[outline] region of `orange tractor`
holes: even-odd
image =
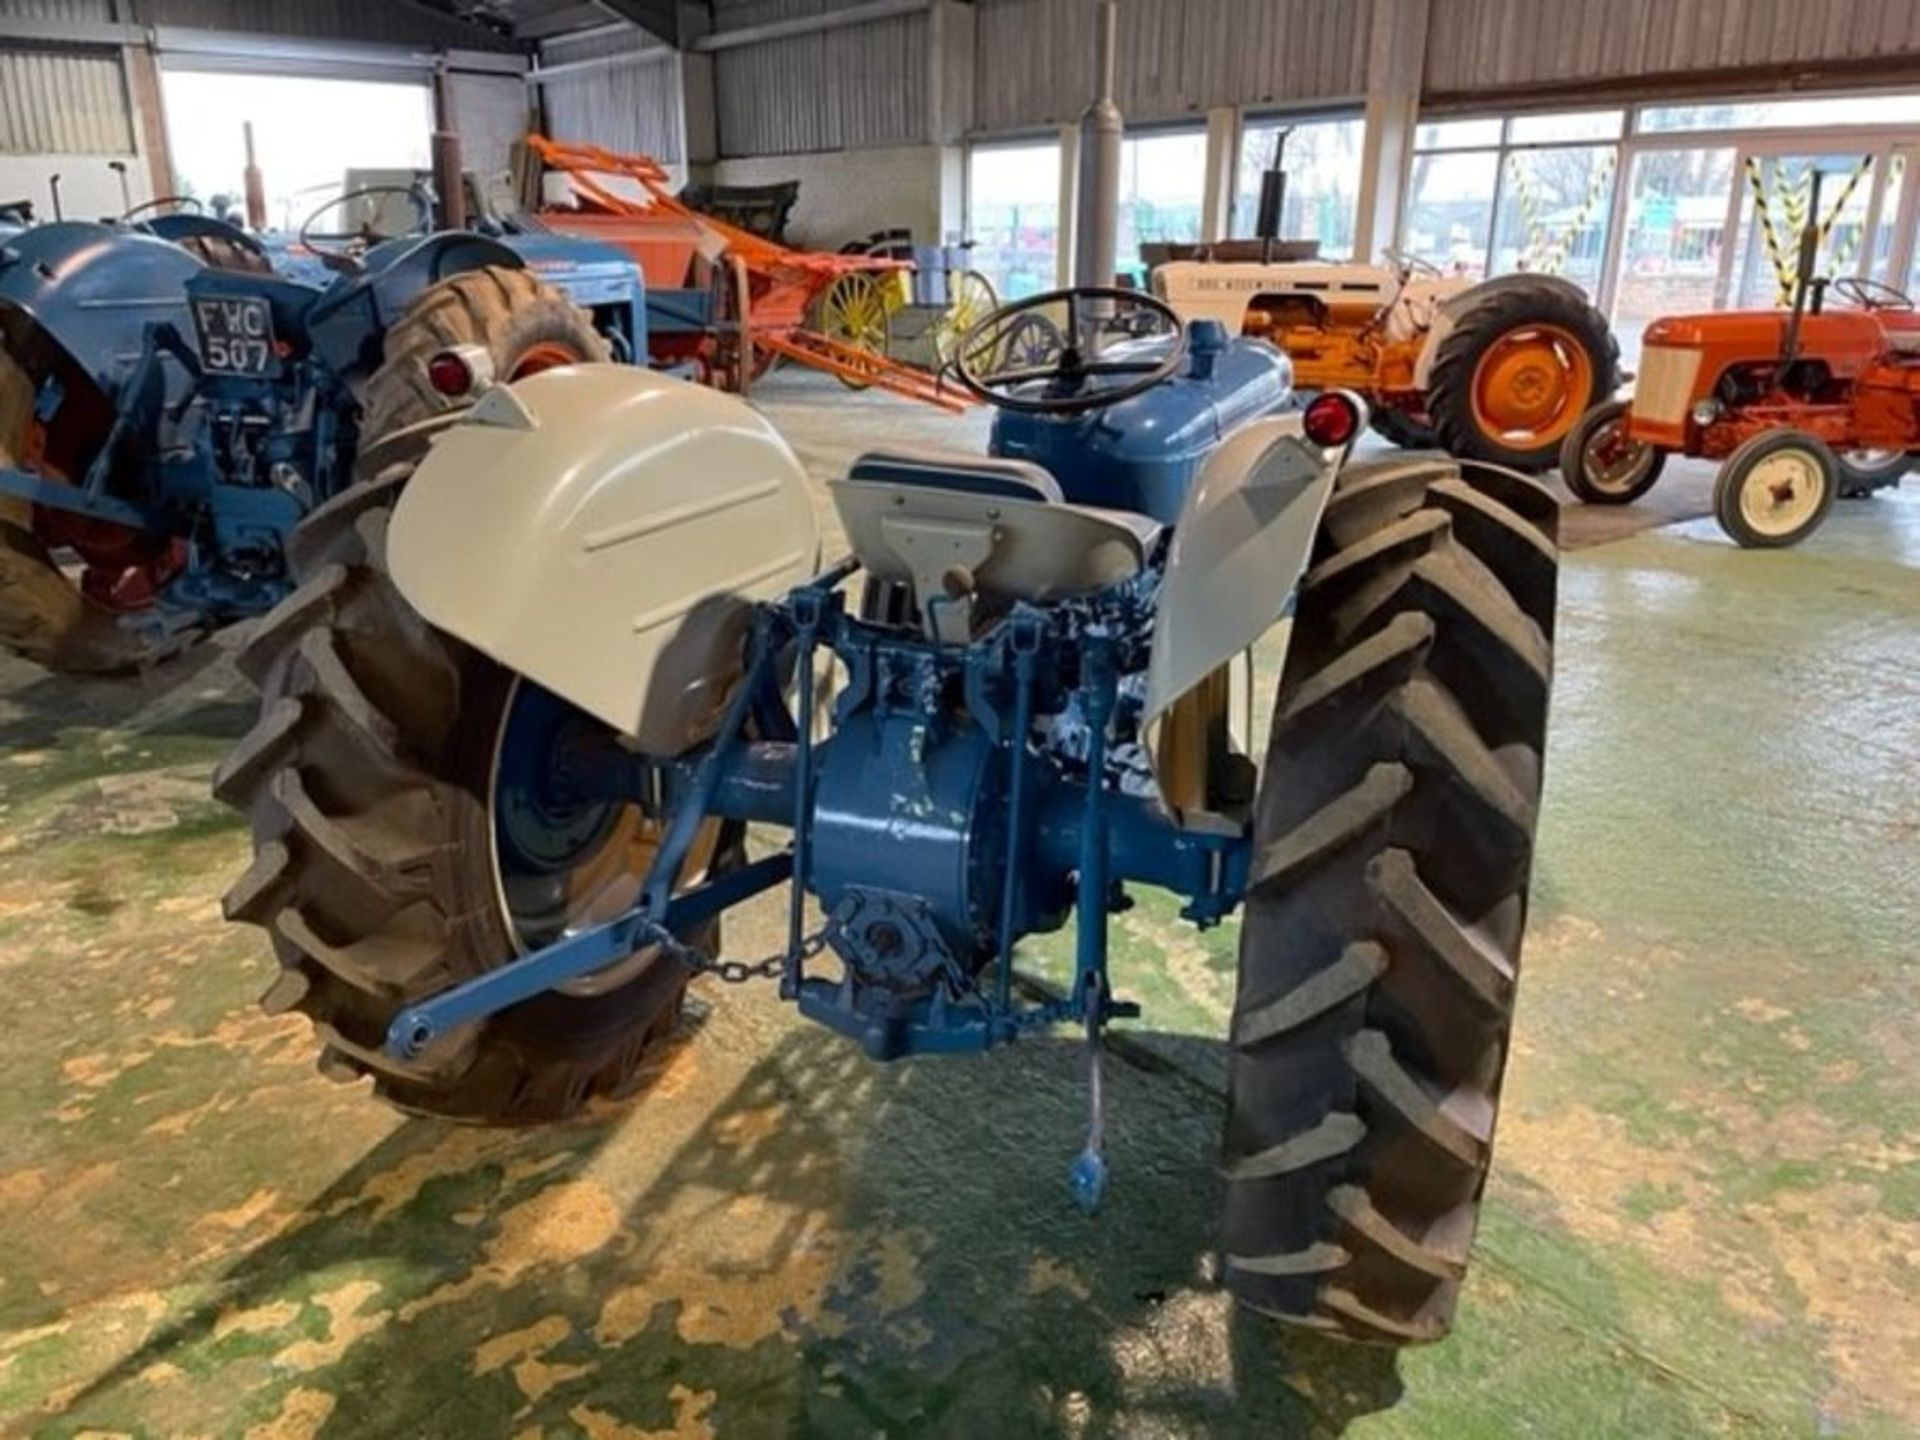
[[[1152,270],[1152,288],[1186,319],[1215,318],[1234,332],[1267,339],[1289,355],[1296,386],[1304,390],[1350,390],[1366,396],[1374,429],[1396,444],[1414,449],[1443,448],[1458,456],[1535,472],[1555,465],[1564,439],[1594,402],[1612,393],[1619,383],[1618,348],[1605,319],[1577,285],[1551,274],[1515,273],[1480,282],[1444,273],[1418,258],[1389,250],[1385,264],[1307,261],[1266,263],[1257,258],[1262,241],[1215,245],[1212,259],[1171,261]]]
[[[1659,479],[1668,453],[1723,461],[1715,482],[1714,507],[1723,529],[1743,547],[1793,545],[1820,525],[1836,497],[1858,498],[1899,482],[1920,449],[1920,316],[1906,295],[1873,281],[1851,277],[1812,284],[1808,310],[1726,312],[1663,318],[1648,328],[1633,395],[1590,410],[1565,441],[1562,471],[1573,493],[1588,503],[1625,504],[1644,494]],[[1845,302],[1844,308],[1826,309],[1824,291]]]
[[[1663,318],[1647,328],[1633,396],[1596,406],[1568,435],[1561,456],[1562,475],[1580,500],[1598,504],[1629,504],[1657,482],[1669,453],[1722,461],[1714,487],[1714,510],[1724,530],[1744,548],[1794,545],[1824,522],[1835,498],[1861,498],[1898,483],[1920,451],[1920,315],[1910,297],[1878,281],[1856,276],[1814,278],[1819,226],[1810,222],[1801,240],[1791,309],[1698,314]],[[1809,213],[1818,214],[1817,176]]]

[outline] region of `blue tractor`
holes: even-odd
[[[645,355],[643,281],[632,261],[605,246],[541,236],[516,244],[472,233],[343,238],[336,248],[305,248],[315,265],[281,274],[263,243],[220,220],[178,212],[114,225],[59,221],[0,238],[0,645],[60,671],[110,672],[134,668],[174,649],[187,635],[268,610],[291,590],[285,539],[310,511],[419,446],[492,380],[510,380],[561,364]]]
[[[1106,1023],[1137,1014],[1108,968],[1107,921],[1140,886],[1172,892],[1201,928],[1242,912],[1237,1004],[1231,1021],[1223,1276],[1256,1309],[1362,1341],[1435,1339],[1450,1323],[1486,1174],[1514,999],[1544,749],[1557,571],[1554,499],[1520,474],[1432,455],[1348,464],[1365,406],[1342,391],[1292,409],[1285,356],[1134,292],[1082,288],[999,309],[960,341],[961,379],[999,409],[988,453],[875,449],[833,480],[826,547],[810,482],[771,425],[735,398],[646,372],[583,365],[492,388],[421,460],[321,506],[291,546],[301,588],[263,623],[241,661],[263,696],[259,722],[217,771],[215,792],[250,815],[255,859],[225,898],[228,916],[268,931],[281,967],[263,1003],[312,1018],[329,1075],[365,1078],[402,1109],[477,1123],[535,1123],[630,1089],[642,1052],[671,1031],[688,977],[769,982],[801,1012],[881,1061],[985,1052],[1052,1025],[1082,1030],[1092,1055],[1091,1123],[1068,1180],[1089,1209],[1106,1186],[1098,1060]],[[717,933],[723,911],[785,886],[785,940],[764,958],[727,955]],[[1021,942],[1076,921],[1073,973],[1063,985],[1022,974]],[[1250,735],[1254,647],[1279,676],[1265,745]],[[746,851],[748,824],[785,836]]]

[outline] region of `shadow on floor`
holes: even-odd
[[[294,1224],[229,1267],[206,1302],[174,1320],[70,1403],[65,1422],[185,1424],[199,1417],[147,1409],[144,1385],[154,1368],[226,1375],[264,1404],[294,1383],[333,1396],[326,1434],[467,1435],[610,1416],[645,1429],[699,1419],[722,1435],[1330,1435],[1401,1397],[1393,1353],[1343,1346],[1239,1312],[1211,1280],[1218,1183],[1210,1162],[1218,1130],[1218,1042],[1153,1036],[1156,1062],[1109,1066],[1109,1152],[1116,1176],[1105,1213],[1089,1221],[1070,1206],[1063,1177],[1083,1131],[1084,1052],[1066,1040],[1040,1040],[984,1060],[874,1065],[836,1037],[789,1028],[716,1105],[698,1091],[715,1052],[711,1036],[657,1060],[650,1085],[630,1108],[572,1125],[513,1135],[406,1124],[311,1200]],[[315,1331],[315,1304],[359,1338],[303,1375],[287,1372],[287,1336]],[[648,1128],[690,1102],[702,1115],[664,1159]],[[279,1307],[291,1325],[279,1339],[239,1322]],[[342,1292],[367,1297],[343,1312]]]

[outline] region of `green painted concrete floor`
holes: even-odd
[[[1080,1054],[1063,1038],[976,1061],[879,1068],[759,994],[697,986],[684,1031],[636,1101],[545,1132],[497,1134],[405,1121],[315,1074],[302,1022],[252,1008],[272,969],[253,933],[222,926],[216,899],[247,851],[239,821],[206,798],[207,771],[251,716],[225,637],[137,684],[79,683],[0,663],[0,1095],[0,1433],[183,1436],[1471,1436],[1910,1435],[1920,1432],[1920,528],[1920,488],[1847,507],[1798,552],[1741,554],[1701,520],[1571,554],[1563,578],[1559,675],[1532,928],[1500,1141],[1473,1272],[1452,1339],[1399,1357],[1292,1336],[1234,1312],[1213,1281],[1214,1153],[1233,934],[1193,935],[1152,898],[1122,921],[1117,978],[1149,1006],[1128,1061],[1111,1067],[1113,1191],[1100,1219],[1079,1217],[1061,1183],[1083,1123]],[[929,428],[834,396],[770,402],[817,467],[862,423]],[[771,902],[731,930],[735,953],[762,953],[778,928]]]

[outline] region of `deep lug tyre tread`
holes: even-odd
[[[1224,1241],[1226,1285],[1244,1304],[1287,1321],[1358,1341],[1394,1345],[1439,1339],[1452,1322],[1490,1160],[1524,927],[1547,715],[1556,556],[1544,491],[1524,477],[1436,459],[1397,459],[1351,467],[1338,481],[1302,588],[1258,800],[1230,1050]]]

